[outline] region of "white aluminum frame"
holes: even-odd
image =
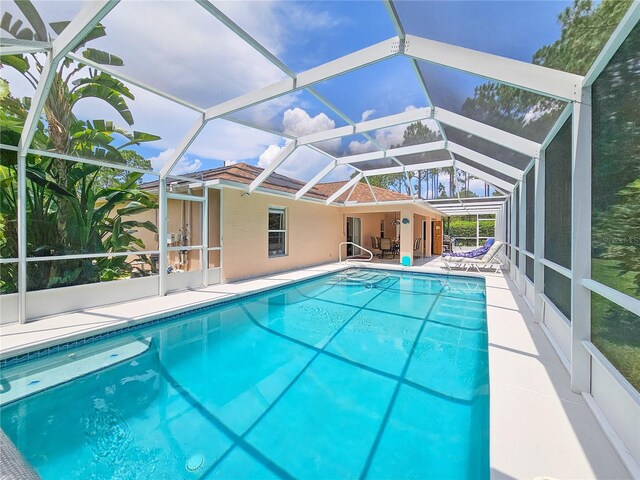
[[[582,342],[591,340],[591,291],[582,284],[582,281],[591,278],[591,262],[586,260],[591,258],[591,190],[590,186],[592,178],[591,165],[591,140],[592,136],[591,125],[591,87],[582,88],[581,103],[575,103],[572,118],[572,217],[571,236],[572,240],[571,261],[572,278],[571,287],[572,341],[571,346],[571,389],[576,392],[590,392],[591,383],[591,358]]]
[[[431,40],[408,34],[405,39],[404,54],[416,59],[452,68],[526,90],[535,93],[567,101],[580,100],[576,91],[582,85],[583,76],[568,73],[529,63]]]

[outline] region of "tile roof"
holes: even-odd
[[[366,183],[358,182],[355,189],[350,195],[351,189],[349,189],[344,193],[338,197],[337,202],[344,203],[348,198],[350,202],[354,201],[360,203],[389,201],[412,200],[410,196],[386,189],[381,187],[371,186],[375,197],[372,196],[371,191]],[[334,193],[346,183],[345,181],[336,182],[322,183],[315,185],[327,198]]]
[[[182,175],[205,181],[220,180],[234,182],[249,185],[264,169],[244,163],[236,164],[212,169],[192,174]],[[297,193],[306,183],[277,173],[273,173],[262,183],[261,188],[288,193]],[[326,200],[347,182],[341,180],[340,182],[318,183],[306,193],[304,197]],[[354,201],[360,203],[371,202],[375,201],[368,186],[364,183],[359,183],[349,198],[350,188],[335,201],[343,204],[348,196],[350,201]],[[410,196],[391,191],[383,188],[371,186],[378,201],[412,200]],[[158,180],[142,184],[141,189],[152,189],[158,187]],[[179,181],[178,184],[184,184],[184,181]]]

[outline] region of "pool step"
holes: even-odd
[[[389,274],[385,273],[372,272],[368,271],[358,271],[352,272],[346,271],[348,272],[342,272],[338,277],[337,283],[344,285],[347,284],[356,285],[367,284],[374,285],[382,282],[388,279]]]

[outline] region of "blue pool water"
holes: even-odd
[[[485,287],[482,279],[447,276],[403,274],[364,269],[335,274],[227,304],[194,312],[159,324],[3,370],[0,417],[3,430],[44,479],[121,479],[270,478],[331,479],[354,478],[389,479],[484,479],[489,477],[489,399]]]

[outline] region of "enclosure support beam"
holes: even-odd
[[[580,87],[582,83],[583,77],[534,64],[520,61],[411,35],[406,35],[404,54],[413,58],[459,70],[543,95],[567,101],[580,101]]]
[[[399,15],[395,7],[393,0],[384,0],[384,4],[393,23],[399,38],[404,41],[406,37],[406,32]],[[421,86],[426,99],[429,105],[433,105],[434,104],[428,91],[427,85],[423,75],[419,68],[418,62],[414,58],[409,58],[411,66],[420,85]],[[447,142],[447,135],[440,121],[435,118],[435,122],[438,128],[440,134],[443,140]],[[450,151],[448,154],[453,161],[453,156]]]
[[[443,161],[438,161],[419,164],[385,168],[363,171],[364,177],[371,177],[380,175],[393,174],[431,169],[436,168],[444,168],[453,166],[453,160],[441,160]]]
[[[540,150],[540,144],[527,139],[469,118],[443,109],[435,106],[434,111],[434,119],[442,123],[484,139],[530,157],[538,157]]]
[[[26,154],[19,153],[17,161],[17,191],[18,195],[17,202],[18,247],[18,297],[19,301],[18,314],[18,319],[20,323],[25,323],[27,319],[26,312],[27,272],[27,263],[26,259],[27,253],[27,232],[26,183]]]
[[[363,177],[363,173],[359,173],[354,176],[351,180],[347,182],[341,187],[325,201],[326,206],[332,203],[351,187],[356,185]]]
[[[295,91],[348,72],[394,56],[399,55],[399,40],[397,36],[386,40],[298,74],[295,79],[289,78],[260,89],[229,100],[214,106],[206,110],[205,118],[208,120],[222,116]]]
[[[592,123],[591,100],[591,87],[584,87],[582,91],[581,103],[575,103],[572,118],[572,214],[571,237],[572,241],[571,258],[572,277],[571,282],[571,387],[574,392],[590,392],[591,376],[591,362],[590,355],[582,343],[591,340],[591,291],[583,285],[583,280],[591,278],[591,197],[591,127]]]
[[[497,172],[499,172],[516,180],[521,180],[523,176],[523,171],[517,168],[495,159],[455,143],[451,142],[447,142],[447,148],[454,153],[483,165]]]
[[[158,217],[158,227],[159,259],[158,266],[159,270],[158,274],[159,278],[158,289],[158,296],[165,296],[167,291],[166,281],[168,264],[167,259],[168,252],[167,248],[168,220],[167,187],[166,178],[161,178],[159,181],[159,194]]]
[[[499,188],[509,192],[512,192],[515,186],[511,184],[490,174],[476,168],[465,163],[464,160],[456,159],[455,164],[456,168],[458,168]]]
[[[515,209],[518,208],[518,204],[519,200],[517,196],[512,193],[509,207],[510,215],[510,245],[511,243],[510,256],[511,267],[510,271],[512,279],[515,272],[515,268],[517,251],[516,248],[519,248],[516,243],[517,232],[516,217],[516,213]]]
[[[248,188],[249,192],[252,192],[262,184],[297,148],[297,143],[294,141],[286,145],[281,151],[275,159],[258,175],[254,181],[252,181]]]
[[[202,240],[201,259],[200,265],[202,270],[202,282],[204,287],[207,287],[209,283],[208,273],[209,265],[209,253],[208,249],[209,245],[209,190],[207,186],[203,184],[203,191],[204,201],[202,205],[202,229],[201,236]]]
[[[167,177],[185,153],[204,127],[206,123],[203,116],[200,116],[195,122],[187,134],[183,139],[181,143],[175,150],[171,158],[163,167],[160,172],[160,178],[163,179]]]
[[[298,200],[303,196],[321,180],[332,171],[336,168],[337,164],[336,159],[327,165],[317,174],[303,187],[295,194],[295,199]]]
[[[383,151],[379,151],[353,155],[342,157],[336,160],[342,165],[348,164],[350,165],[373,160],[379,160],[389,158],[393,156],[397,156],[422,153],[441,150],[445,150],[445,142],[441,141],[437,141],[422,144],[393,148]]]
[[[519,223],[517,226],[519,233],[518,251],[519,259],[519,272],[517,284],[521,295],[525,296],[525,287],[526,257],[525,253],[526,247],[526,194],[527,186],[526,181],[522,181],[518,190],[519,194],[518,203],[518,208],[520,213],[519,218]]]
[[[544,310],[545,306],[543,298],[544,290],[544,266],[540,261],[544,256],[545,220],[545,170],[546,166],[545,153],[543,150],[536,160],[535,167],[535,198],[534,221],[535,225],[534,236],[534,286],[535,296],[534,323],[542,323]]]
[[[60,60],[80,42],[106,14],[114,8],[119,0],[102,0],[88,3],[52,43],[52,51],[48,56],[40,76],[38,84],[31,101],[31,106],[27,114],[19,142],[18,161],[18,209],[17,213],[18,231],[18,288],[19,306],[18,319],[20,323],[26,323],[27,264],[26,259],[27,240],[26,235],[27,230],[26,189],[26,156],[32,140],[51,87],[56,75],[56,70]]]

